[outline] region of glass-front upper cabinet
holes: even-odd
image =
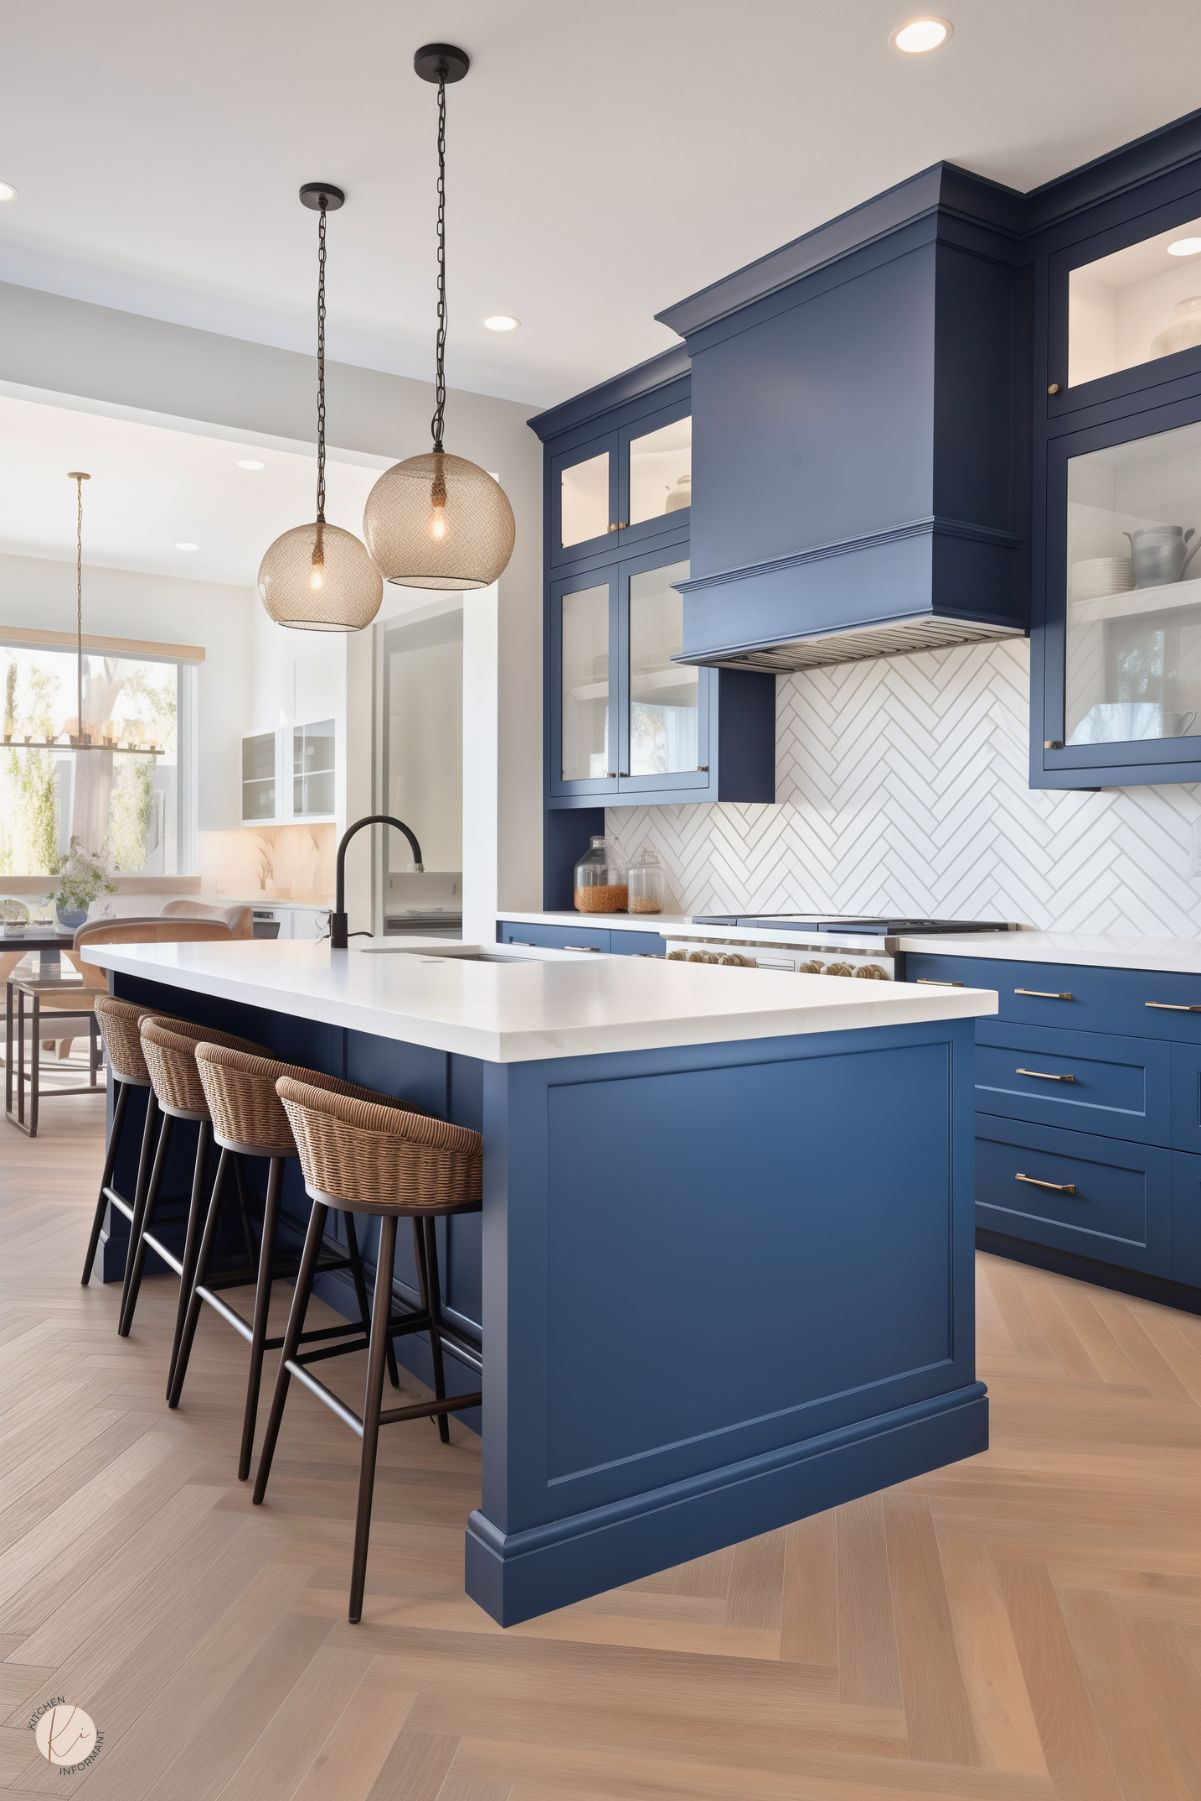
[[[292,816],[296,819],[332,817],[335,812],[335,726],[332,718],[320,722],[294,726],[292,730]]]
[[[632,792],[700,788],[708,784],[707,727],[711,672],[672,661],[683,645],[683,601],[673,584],[688,579],[688,560],[667,561],[661,551],[638,558],[622,567],[622,629],[626,691],[622,709],[619,790]]]
[[[551,794],[558,795],[601,793],[615,785],[618,771],[613,711],[619,650],[616,601],[617,572],[610,570],[559,582],[551,590]]]
[[[241,818],[243,823],[259,824],[276,822],[279,815],[277,796],[277,770],[278,740],[275,731],[265,731],[243,736],[241,746]]]
[[[1197,778],[1176,766],[1201,759],[1201,426],[1196,398],[1057,439],[1051,447],[1045,767],[1099,772],[1099,784]],[[1062,637],[1053,629],[1060,596],[1064,606]]]
[[[550,459],[550,558],[553,567],[631,549],[687,525],[691,500],[691,419],[686,398],[645,415],[599,438],[593,438]]]
[[[1136,222],[1109,229],[1053,257],[1050,272],[1052,314],[1049,347],[1048,389],[1052,415],[1166,381],[1201,367],[1201,195],[1194,195],[1182,215],[1180,204],[1144,215]]]

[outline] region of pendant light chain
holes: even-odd
[[[446,394],[444,361],[447,329],[445,218],[446,122],[446,76],[440,66],[438,85],[438,118],[437,141],[438,170],[437,189],[438,293],[436,347],[435,410],[431,424],[434,453],[442,454]]]
[[[317,361],[318,383],[317,406],[317,482],[316,523],[324,526],[326,489],[325,473],[326,453],[325,441],[326,419],[325,375],[326,317],[327,205],[323,197],[319,211],[318,293],[317,302]]]

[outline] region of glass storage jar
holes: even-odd
[[[628,911],[632,914],[659,914],[663,911],[665,886],[664,871],[656,852],[648,846],[630,866],[628,872]]]
[[[575,865],[573,886],[575,908],[581,912],[602,913],[625,912],[628,900],[628,887],[623,866],[610,843],[602,836],[593,836],[588,849]]]

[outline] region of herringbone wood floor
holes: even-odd
[[[183,1408],[171,1415],[161,1400],[173,1285],[149,1282],[131,1341],[115,1338],[115,1291],[77,1282],[98,1154],[99,1108],[90,1100],[61,1103],[36,1144],[1,1126],[5,1385],[4,1579],[0,1621],[0,1781],[13,1795],[79,1794],[100,1801],[694,1801],[1195,1801],[1201,1788],[1200,1322],[984,1256],[979,1261],[980,1371],[991,1387],[993,1448],[985,1456],[502,1634],[462,1593],[463,1521],[477,1494],[478,1444],[457,1424],[448,1450],[424,1421],[383,1434],[365,1623],[344,1623],[356,1444],[310,1396],[294,1394],[267,1506],[260,1512],[233,1478],[244,1349],[210,1314],[204,1319]],[[56,1693],[88,1709],[106,1741],[89,1771],[64,1779],[38,1758],[26,1722],[33,1708]],[[345,1360],[335,1378],[353,1395],[358,1360]]]

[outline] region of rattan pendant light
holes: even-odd
[[[317,489],[315,521],[293,528],[275,540],[264,555],[258,574],[258,589],[267,612],[279,625],[297,629],[347,632],[361,630],[373,621],[383,598],[382,578],[361,541],[351,533],[325,521],[325,326],[326,314],[325,285],[327,214],[343,206],[344,192],[330,183],[308,183],[299,190],[303,205],[319,212],[317,334],[318,405],[317,410]]]
[[[435,410],[432,421],[432,450],[394,465],[381,476],[369,495],[364,514],[364,535],[373,559],[387,580],[402,586],[453,591],[480,589],[496,581],[510,560],[515,540],[515,523],[508,497],[489,473],[472,462],[445,452],[443,439],[446,392],[444,363],[447,326],[445,231],[446,86],[465,77],[470,64],[467,54],[454,46],[433,44],[420,49],[413,60],[416,73],[438,87],[437,132],[437,305]]]

